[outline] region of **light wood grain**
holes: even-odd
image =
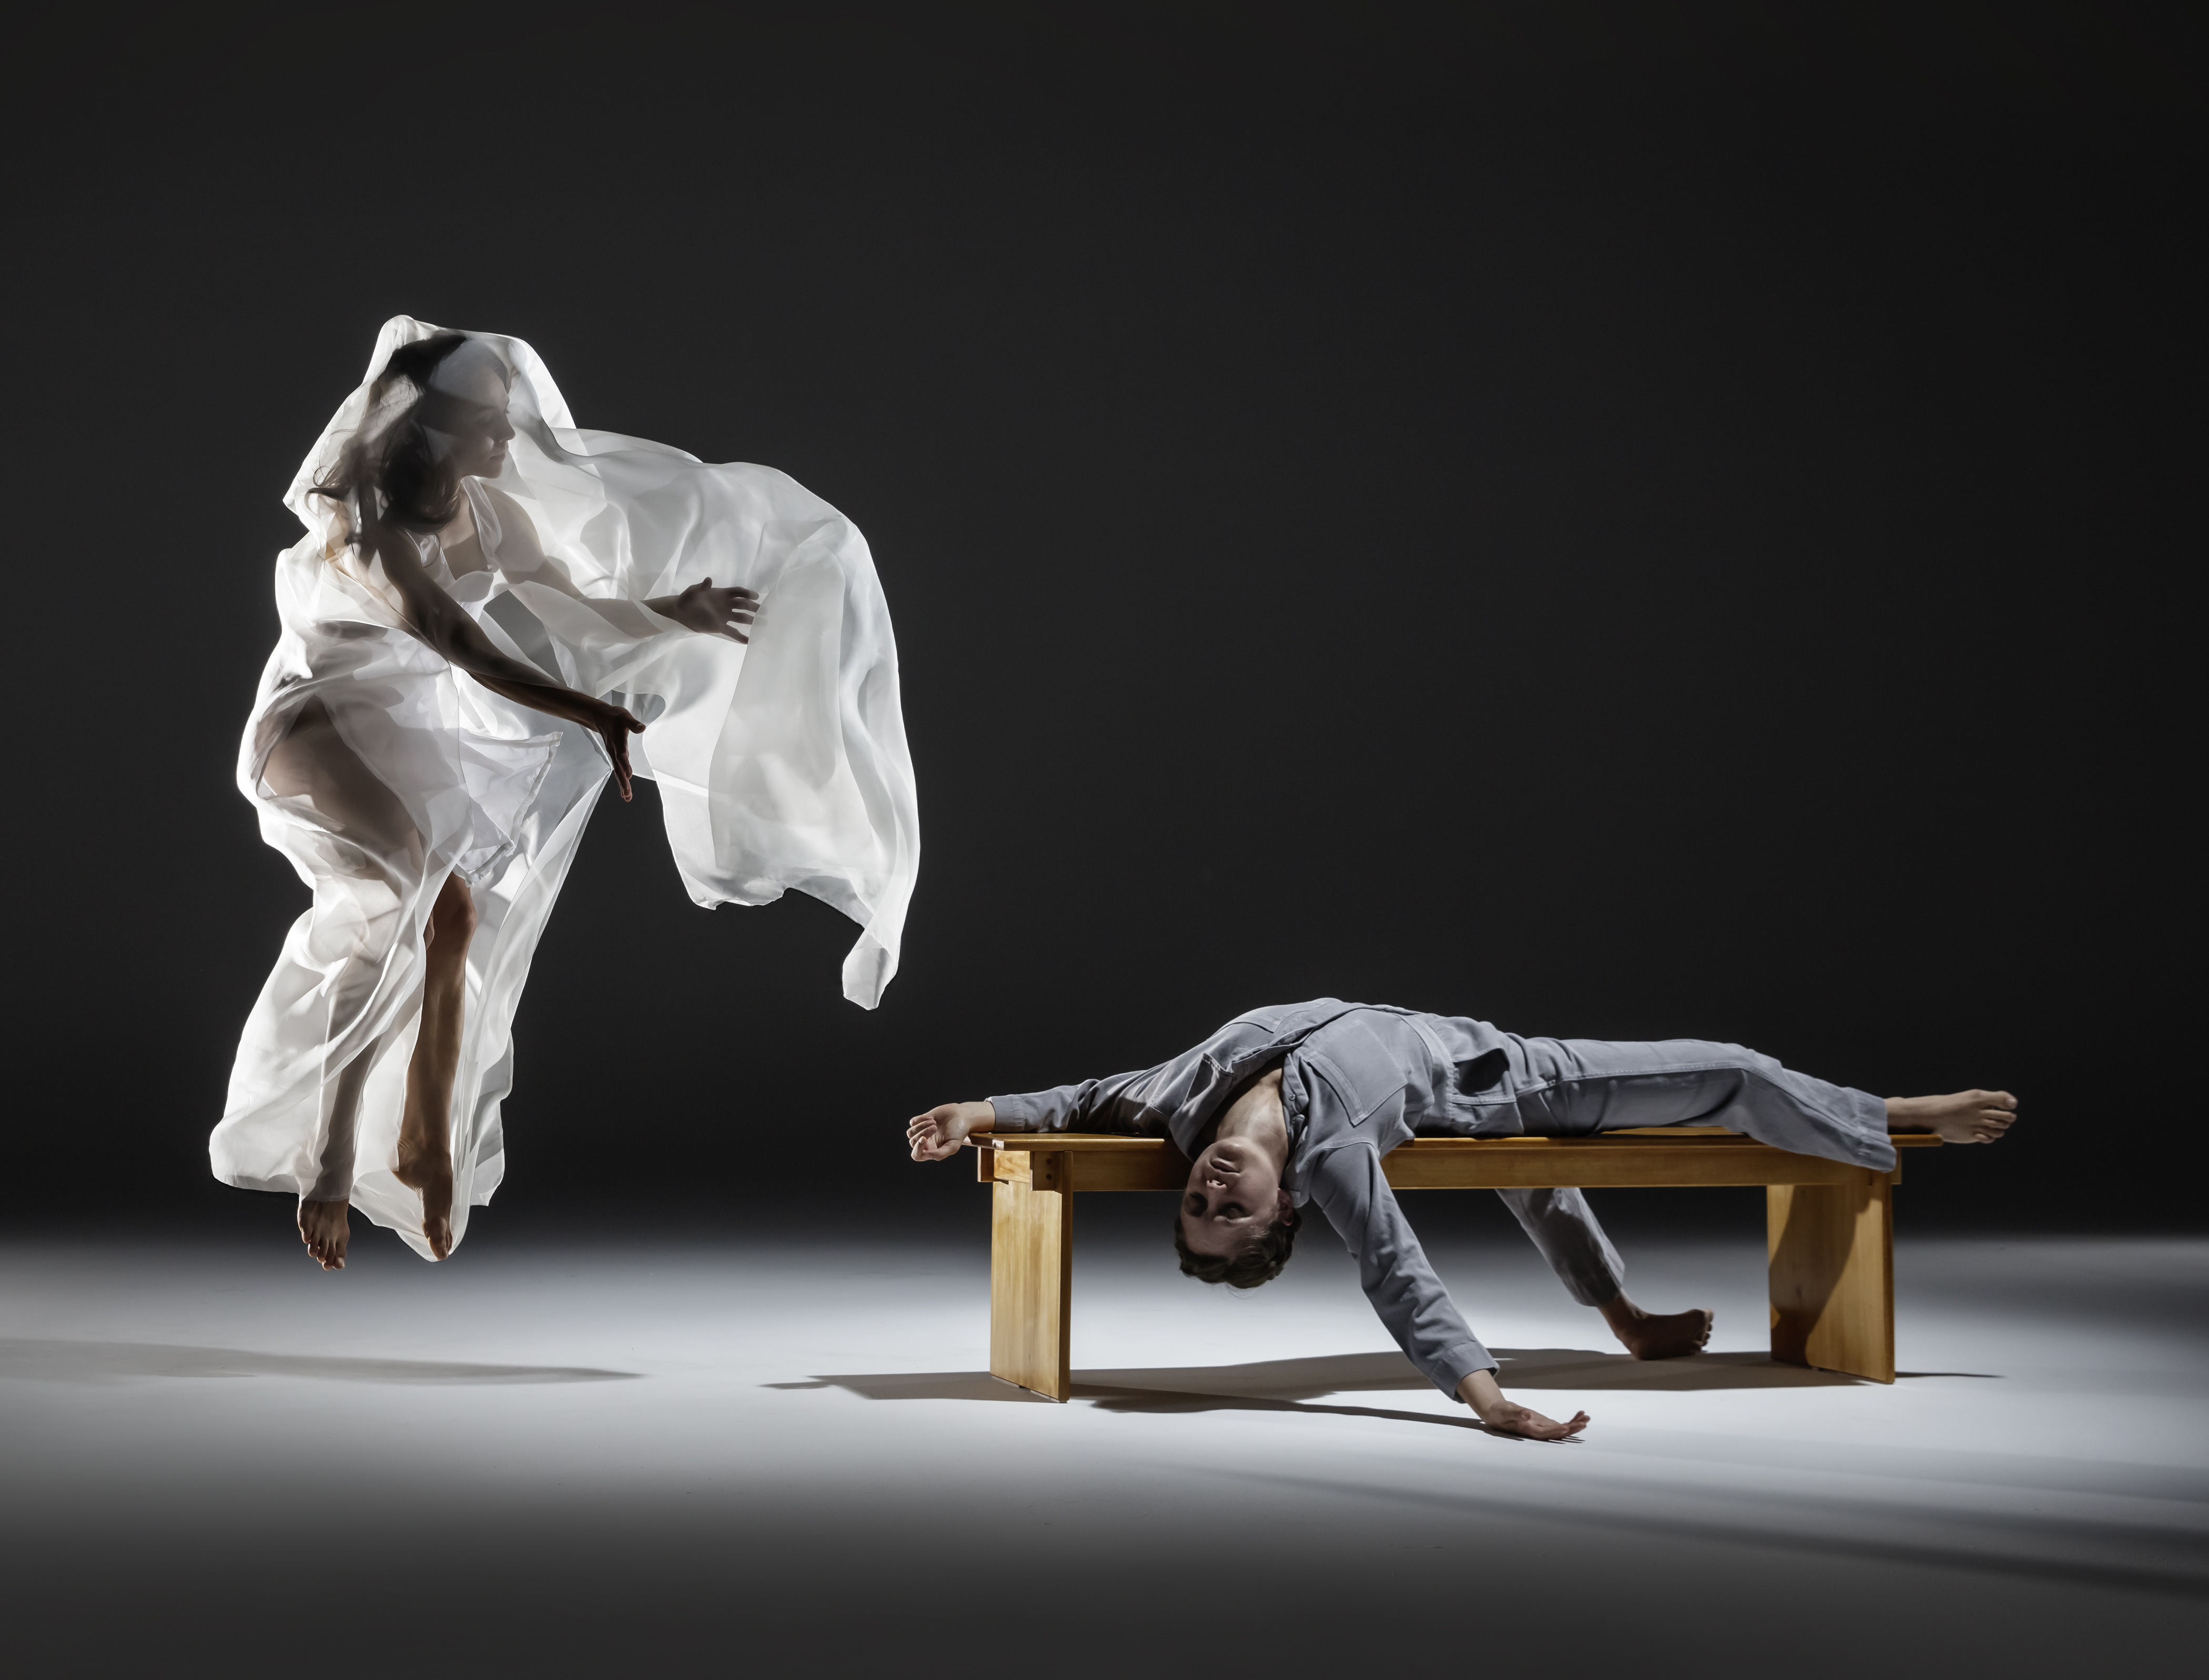
[[[1725,1127],[1681,1125],[1650,1128],[1623,1128],[1604,1132],[1593,1138],[1561,1141],[1602,1143],[1617,1139],[1703,1137],[1732,1137],[1743,1142],[1752,1142]],[[1898,1148],[1940,1146],[1944,1141],[1934,1133],[1888,1134],[1890,1143]]]
[[[1896,1183],[1900,1175],[1785,1151],[1719,1129],[1665,1128],[1611,1133],[1588,1138],[1415,1138],[1399,1145],[1382,1158],[1383,1174],[1399,1190],[1546,1187],[1669,1187],[1785,1185],[1863,1185],[1881,1177]],[[1024,1134],[997,1140],[981,1150],[977,1169],[984,1181],[1032,1179],[1035,1172],[1062,1171],[1049,1183],[1070,1191],[1176,1191],[1185,1184],[1189,1163],[1168,1140],[1090,1134]]]
[[[991,1181],[1025,1184],[1038,1190],[1067,1190],[1067,1168],[1070,1157],[1057,1154],[1008,1150],[996,1153],[990,1161]]]
[[[1062,1189],[1038,1187],[1032,1179],[1056,1178],[1056,1163],[1046,1162],[1040,1175],[1025,1154],[1015,1166],[1002,1154],[997,1156],[999,1172],[1018,1170],[1020,1177],[999,1176],[992,1185],[990,1371],[1001,1378],[1062,1403],[1070,1397],[1071,1194]]]
[[[1066,1133],[1008,1133],[1005,1134],[981,1134],[970,1140],[978,1148],[1032,1152],[1177,1152],[1168,1138],[1107,1134]]]
[[[1080,1191],[1180,1191],[1186,1185],[1191,1163],[1177,1150],[1141,1154],[1111,1152],[1080,1152],[1050,1158],[1062,1162],[1067,1188]]]
[[[1667,1143],[1637,1140],[1634,1143],[1590,1149],[1583,1140],[1513,1139],[1502,1149],[1483,1141],[1419,1139],[1391,1151],[1381,1162],[1388,1184],[1398,1190],[1529,1187],[1670,1187],[1885,1182],[1886,1173],[1813,1156],[1796,1155],[1751,1142]]]
[[[1857,1376],[1886,1384],[1895,1381],[1892,1239],[1892,1187],[1885,1175],[1863,1185],[1774,1185],[1767,1189],[1767,1227],[1772,1311],[1771,1349],[1773,1359]]]

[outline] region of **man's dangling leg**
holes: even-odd
[[[1496,1192],[1576,1301],[1598,1309],[1621,1293],[1625,1267],[1580,1189],[1562,1187],[1499,1189]]]
[[[1497,1192],[1576,1301],[1598,1310],[1622,1345],[1638,1359],[1670,1358],[1697,1352],[1708,1342],[1715,1316],[1704,1308],[1669,1315],[1650,1314],[1630,1300],[1622,1289],[1624,1265],[1579,1188],[1560,1188],[1498,1189]]]

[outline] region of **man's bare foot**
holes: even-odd
[[[1457,1392],[1491,1431],[1535,1440],[1556,1441],[1579,1434],[1591,1420],[1585,1411],[1577,1412],[1570,1420],[1561,1423],[1505,1398],[1492,1371],[1481,1371],[1470,1373],[1460,1381]]]
[[[1886,1099],[1889,1131],[1931,1131],[1951,1143],[1990,1143],[1999,1140],[2015,1121],[2018,1100],[2007,1091],[1973,1089],[1945,1095]]]
[[[449,1152],[443,1147],[417,1148],[402,1134],[394,1177],[422,1195],[424,1208],[423,1233],[435,1261],[447,1258],[451,1250],[451,1209],[454,1183]]]
[[[1622,1292],[1599,1309],[1615,1335],[1634,1359],[1643,1360],[1673,1358],[1696,1353],[1706,1347],[1714,1325],[1714,1314],[1706,1309],[1693,1309],[1670,1315],[1652,1315],[1636,1305]]]
[[[301,1237],[311,1257],[326,1270],[343,1269],[349,1238],[348,1203],[341,1201],[302,1201],[298,1206],[298,1224]]]

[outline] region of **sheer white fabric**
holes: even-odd
[[[366,416],[369,386],[398,346],[439,330],[403,316],[385,325],[368,373],[304,461],[286,499],[309,532],[277,561],[281,629],[243,741],[238,777],[268,843],[286,854],[316,897],[291,933],[244,1031],[210,1157],[223,1182],[352,1203],[426,1255],[419,1196],[393,1177],[406,1070],[419,1016],[426,918],[448,874],[469,882],[479,916],[467,966],[465,1031],[451,1118],[454,1244],[504,1172],[501,1104],[514,1083],[511,1024],[532,956],[609,768],[590,732],[519,706],[476,683],[406,632],[381,567],[340,547],[338,507],[308,493]],[[845,996],[871,1009],[893,975],[918,859],[917,804],[888,609],[864,539],[847,519],[781,473],[753,465],[709,465],[660,444],[577,429],[544,363],[521,340],[472,333],[511,369],[512,444],[498,478],[465,485],[483,556],[456,572],[436,538],[423,540],[424,566],[503,649],[570,687],[628,705],[649,728],[630,741],[636,774],[657,780],[673,857],[700,904],[766,904],[793,887],[833,904],[864,930],[842,968]],[[708,578],[762,597],[749,647],[686,630],[641,604]],[[278,792],[266,778],[272,751],[297,729],[334,771],[304,791]]]

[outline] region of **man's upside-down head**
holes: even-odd
[[[1249,1290],[1269,1281],[1285,1268],[1291,1255],[1301,1217],[1280,1181],[1286,1161],[1288,1142],[1280,1096],[1280,1074],[1277,1069],[1261,1077],[1231,1103],[1221,1117],[1214,1140],[1200,1152],[1191,1168],[1176,1217],[1175,1244],[1183,1274],[1208,1283]]]

